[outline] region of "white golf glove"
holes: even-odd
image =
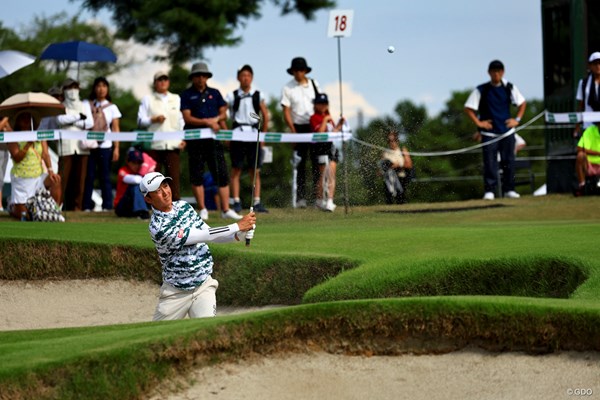
[[[250,240],[253,238],[256,225],[253,225],[253,227],[251,230],[247,231],[241,231],[237,233],[237,236],[240,241],[245,241],[246,239]]]

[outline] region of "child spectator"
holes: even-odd
[[[118,172],[116,194],[114,202],[114,207],[116,215],[120,217],[137,217],[141,219],[148,219],[149,215],[148,208],[143,196],[139,189],[139,185],[142,180],[142,175],[139,174],[141,168],[144,161],[143,155],[141,151],[131,148],[128,153],[126,165],[120,168]]]

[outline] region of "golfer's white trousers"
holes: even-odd
[[[153,319],[155,321],[184,319],[188,314],[190,318],[195,318],[212,317],[216,316],[216,291],[218,287],[218,281],[209,276],[201,285],[193,291],[189,291],[178,289],[166,283],[161,286],[159,301]]]

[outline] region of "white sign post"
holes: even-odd
[[[350,37],[352,32],[353,18],[354,14],[354,10],[332,10],[329,15],[328,36],[337,38],[338,58],[339,91],[340,111],[340,119],[343,115],[342,84],[341,50],[341,43],[340,39],[343,37]],[[344,158],[343,164],[344,176],[344,196],[345,214],[348,214],[349,203],[348,200],[348,175],[347,171],[346,144],[343,135],[343,129],[342,132],[342,150]]]

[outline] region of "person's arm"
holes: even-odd
[[[138,185],[140,184],[142,180],[142,176],[137,174],[128,174],[123,177],[123,182],[129,185]]]
[[[227,109],[228,107],[226,103],[219,108],[219,112],[218,119],[219,117],[219,122],[218,124],[220,129],[226,130],[228,129],[227,124]]]
[[[183,109],[182,112],[185,123],[189,125],[198,126],[204,126],[213,129],[214,131],[218,131],[220,127],[219,122],[219,117],[207,118],[203,118],[203,119],[192,116],[190,109]]]
[[[191,228],[187,239],[184,245],[193,245],[199,243],[208,243],[206,242],[222,243],[231,242],[235,240],[239,241],[245,238],[245,232],[255,229],[255,224],[256,220],[255,213],[249,213],[243,217],[240,221],[226,226],[205,229]]]
[[[283,105],[283,109],[284,119],[291,133],[296,133],[291,114],[291,110],[290,107],[284,106]]]
[[[487,120],[481,121],[477,116],[475,110],[472,109],[468,107],[465,107],[464,110],[467,115],[469,118],[478,128],[486,130],[492,130],[493,126],[491,120]]]
[[[113,154],[112,161],[116,163],[119,159],[119,141],[113,141]],[[111,125],[111,131],[114,132],[120,132],[120,122],[119,124],[120,118],[116,118],[112,120]]]
[[[13,162],[18,163],[22,161],[26,156],[29,149],[33,146],[34,142],[27,142],[23,149],[20,149],[18,143],[7,143],[7,147],[12,159],[13,159]]]
[[[262,115],[263,118],[261,128],[262,128],[262,132],[266,132],[268,131],[269,123],[269,112],[267,107],[264,101],[260,101],[260,108]]]
[[[41,158],[45,164],[47,168],[48,174],[48,176],[52,182],[56,182],[60,180],[60,177],[55,173],[53,169],[51,160],[47,141],[42,141],[41,143],[42,147],[42,151]]]
[[[510,118],[506,121],[505,122],[507,127],[509,128],[513,128],[519,125],[522,118],[524,114],[526,107],[526,102],[524,101],[518,106],[517,113],[517,114],[515,118]]]
[[[138,110],[138,126],[141,128],[145,128],[149,127],[152,123],[152,118],[150,114],[149,105],[149,101],[147,96],[145,96],[140,103]]]

